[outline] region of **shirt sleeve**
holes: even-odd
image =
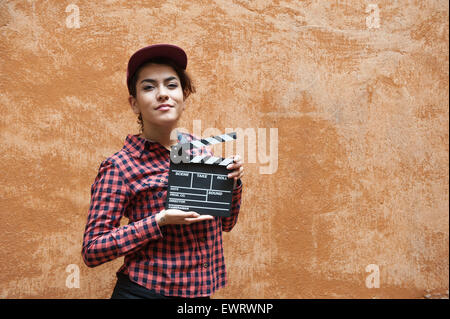
[[[131,191],[127,186],[119,169],[111,162],[105,161],[101,165],[97,176],[91,188],[91,200],[88,217],[83,240],[82,256],[86,265],[90,267],[94,267],[111,260],[127,254],[132,253],[139,249],[150,240],[156,240],[163,237],[154,215],[148,217],[124,226],[120,226],[120,221],[130,202]]]

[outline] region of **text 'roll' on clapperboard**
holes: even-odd
[[[165,209],[177,209],[185,211],[194,211],[200,214],[207,215],[226,217],[230,216],[234,180],[227,177],[231,171],[226,168],[229,164],[233,163],[233,159],[204,155],[193,156],[192,153],[193,148],[199,148],[236,139],[236,132],[233,132],[198,140],[194,140],[187,142],[183,136],[179,143],[171,147],[167,197],[165,205]]]

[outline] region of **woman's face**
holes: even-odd
[[[176,72],[171,66],[156,64],[148,64],[140,69],[138,78],[136,84],[136,97],[130,97],[130,104],[135,114],[142,114],[142,118],[144,123],[144,128],[149,125],[152,126],[162,126],[169,127],[175,125],[184,110],[184,99],[183,92],[180,80]]]

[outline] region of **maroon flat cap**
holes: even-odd
[[[165,57],[171,59],[176,65],[185,70],[187,65],[187,56],[184,50],[177,46],[169,44],[155,44],[140,49],[133,54],[129,60],[127,70],[127,86],[130,91],[130,81],[133,76],[139,67],[148,60],[155,57]]]

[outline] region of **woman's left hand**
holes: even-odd
[[[227,168],[227,169],[234,170],[228,174],[228,178],[234,178],[234,187],[232,188],[236,188],[236,186],[238,179],[242,178],[244,174],[244,168],[243,168],[241,159],[239,155],[234,155],[233,158],[234,162],[228,165]]]

